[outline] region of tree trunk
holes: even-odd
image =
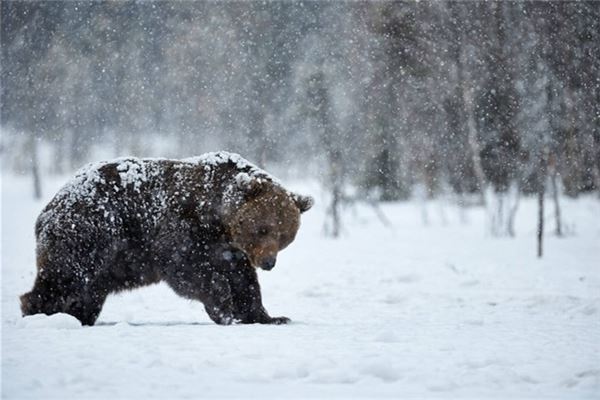
[[[331,215],[332,222],[332,226],[331,235],[335,238],[339,237],[340,233],[340,215],[339,211],[340,203],[341,192],[338,185],[334,183],[334,187],[332,191],[332,199],[330,211]]]
[[[331,217],[331,236],[335,238],[339,237],[341,229],[341,214],[340,210],[343,194],[342,195],[343,185],[342,158],[339,150],[334,149],[331,137],[327,137],[325,141],[327,151],[330,171],[329,172],[329,183],[331,186],[331,192],[332,198],[329,212]]]
[[[537,254],[538,258],[541,258],[543,254],[543,240],[544,218],[544,191],[541,187],[538,193],[538,216],[537,239]]]
[[[561,211],[559,201],[559,197],[557,179],[557,169],[554,167],[551,176],[551,182],[553,199],[554,203],[555,219],[555,232],[558,237],[562,237],[562,232]]]
[[[538,258],[541,258],[543,254],[543,245],[544,223],[544,199],[546,186],[547,166],[547,150],[546,148],[542,150],[540,165],[540,174],[538,188],[538,215],[537,238],[537,254]]]
[[[468,86],[470,81],[466,68],[467,63],[466,58],[466,48],[463,46],[460,51],[459,66],[460,81],[464,106],[467,122],[467,135],[469,147],[470,147],[474,173],[478,182],[479,189],[481,193],[481,198],[484,206],[486,202],[485,195],[485,176],[481,161],[480,152],[480,148],[477,136],[477,129],[475,121],[475,115],[473,94],[474,89]]]
[[[486,198],[482,195],[485,189],[485,175],[482,167],[480,155],[480,150],[474,116],[472,88],[463,88],[463,96],[465,104],[465,111],[467,115],[468,142],[470,147],[474,171],[482,196],[484,203]]]
[[[37,141],[33,134],[30,139],[31,164],[33,183],[33,191],[34,199],[38,200],[41,199],[42,195],[41,180],[39,168],[38,152],[37,147]]]
[[[514,224],[519,205],[520,197],[520,191],[518,186],[515,182],[511,187],[511,191],[514,195],[514,204],[510,207],[507,223],[507,232],[510,237],[514,237],[515,235]]]

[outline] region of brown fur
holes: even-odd
[[[275,263],[277,253],[292,242],[299,227],[300,213],[310,208],[313,199],[288,192],[265,173],[236,155],[225,153],[217,153],[195,161],[127,159],[103,164],[83,171],[60,191],[40,214],[36,226],[38,271],[32,291],[20,297],[23,315],[64,312],[75,316],[85,324],[93,325],[108,294],[164,281],[182,296],[202,302],[211,319],[220,324],[240,323],[286,323],[288,318],[271,318],[262,305],[260,289],[255,268],[272,269]]]
[[[226,225],[232,238],[232,244],[244,252],[254,267],[263,267],[270,261],[274,262],[277,253],[289,245],[294,239],[300,223],[300,211],[290,194],[279,188],[264,184],[265,187],[261,190],[253,193],[253,197],[242,204],[226,221]]]

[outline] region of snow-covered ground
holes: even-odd
[[[336,241],[322,236],[324,205],[320,202],[303,216],[303,225],[295,242],[281,254],[274,271],[260,273],[265,305],[272,316],[288,315],[294,322],[286,326],[217,326],[207,318],[201,305],[178,297],[163,284],[109,297],[96,326],[83,328],[67,315],[20,317],[18,295],[30,289],[35,275],[33,224],[38,213],[61,182],[45,183],[46,200],[37,203],[31,199],[30,181],[4,175],[2,195],[2,398],[84,399],[157,398],[323,398],[424,397],[428,398],[485,397],[508,398],[521,397],[600,398],[600,201],[591,197],[575,201],[564,199],[564,215],[572,234],[561,239],[548,235],[544,259],[535,258],[535,201],[523,200],[517,218],[517,238],[498,239],[485,236],[482,209],[468,209],[466,223],[459,222],[457,208],[437,203],[429,205],[429,226],[422,224],[422,208],[415,203],[392,204],[381,207],[394,227],[385,227],[370,208],[357,206],[345,214],[344,236]],[[292,185],[294,188],[320,195],[314,184]],[[446,224],[442,223],[440,210],[445,213]]]

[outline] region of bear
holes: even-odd
[[[300,214],[311,208],[314,199],[287,191],[276,178],[234,153],[216,152],[184,160],[124,158],[88,165],[77,172],[74,178],[61,189],[42,211],[35,224],[37,273],[32,290],[20,297],[23,316],[41,313],[48,315],[61,312],[74,316],[84,325],[94,325],[108,294],[165,281],[179,296],[202,302],[208,315],[214,323],[226,325],[237,323],[285,324],[291,321],[285,317],[271,317],[263,306],[256,268],[271,270],[275,265],[277,254],[294,240],[300,224]]]

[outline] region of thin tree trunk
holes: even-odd
[[[510,237],[515,237],[514,223],[519,205],[520,197],[520,191],[518,185],[514,185],[517,186],[513,188],[514,193],[515,197],[515,201],[509,212],[507,224],[507,230]]]
[[[337,183],[335,183],[332,192],[332,202],[330,208],[331,215],[332,221],[332,228],[331,235],[335,238],[339,237],[340,231],[340,215],[339,211],[340,203],[341,192]]]
[[[540,162],[540,172],[538,190],[538,215],[537,238],[537,254],[538,258],[541,258],[543,254],[543,245],[544,223],[544,200],[546,185],[547,165],[547,149],[543,149]]]
[[[482,201],[485,205],[486,201],[485,194],[485,176],[481,161],[479,143],[477,137],[477,130],[475,121],[474,110],[473,88],[468,86],[470,79],[466,70],[467,60],[466,48],[463,46],[460,51],[459,60],[459,72],[462,95],[467,122],[467,138],[470,149],[474,172],[477,179]]]
[[[543,254],[543,241],[544,219],[544,189],[540,188],[538,195],[538,216],[537,239],[537,254],[538,258],[541,258]]]
[[[594,165],[592,169],[594,178],[594,180],[598,196],[600,199],[600,168],[597,167],[599,166]]]
[[[331,193],[332,197],[331,201],[330,210],[332,226],[331,235],[335,238],[339,237],[341,229],[341,216],[340,209],[342,198],[343,183],[342,162],[342,156],[340,151],[335,148],[333,141],[333,132],[337,133],[337,129],[335,132],[329,123],[328,115],[324,114],[322,117],[324,127],[329,127],[324,131],[323,143],[328,156],[329,168],[328,182],[331,186]]]
[[[386,228],[393,228],[393,225],[383,212],[379,206],[378,202],[374,201],[370,201],[369,204],[373,209],[375,213],[375,214],[382,223]]]
[[[458,205],[458,208],[459,220],[462,225],[467,224],[469,221],[466,209],[466,204],[465,195],[462,191],[458,196],[459,196],[457,201]]]
[[[506,236],[504,231],[505,227],[504,220],[504,207],[505,193],[501,192],[496,192],[497,202],[498,205],[497,210],[497,219],[496,236]]]
[[[557,181],[557,171],[554,167],[551,177],[552,192],[554,204],[555,218],[555,232],[558,237],[562,237],[562,232],[561,211],[559,201],[559,197]]]
[[[480,154],[480,150],[474,116],[472,89],[464,87],[467,84],[463,82],[463,96],[465,107],[465,111],[467,116],[468,141],[470,148],[474,171],[476,177],[478,182],[480,192],[482,193],[482,200],[485,204],[485,198],[484,194],[485,186],[485,175],[482,166]]]
[[[588,133],[590,146],[596,151],[592,155],[592,167],[591,169],[593,182],[599,197],[600,197],[600,139],[596,142],[594,139],[592,132]],[[600,118],[596,118],[596,120],[600,120]],[[600,121],[596,124],[600,125]]]
[[[38,200],[41,199],[42,195],[41,180],[39,168],[39,164],[37,146],[37,142],[33,134],[30,139],[31,163],[33,183],[33,191],[34,199]]]

